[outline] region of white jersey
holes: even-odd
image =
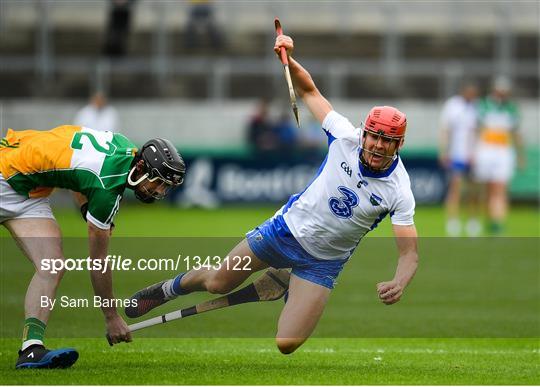
[[[468,162],[472,157],[475,140],[475,133],[478,122],[478,116],[476,107],[473,101],[468,102],[462,96],[458,95],[450,98],[445,104],[441,116],[441,126],[449,131],[449,146],[448,153],[451,160],[461,162]]]
[[[363,236],[373,229],[389,214],[394,225],[412,225],[415,205],[408,175],[398,156],[389,169],[381,173],[375,173],[366,169],[360,162],[360,129],[356,129],[346,118],[332,110],[323,121],[323,129],[329,137],[329,150],[326,158],[314,179],[303,192],[292,196],[287,203],[274,216],[282,216],[294,237],[307,252],[319,259],[333,260],[349,258]]]

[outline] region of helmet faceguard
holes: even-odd
[[[404,139],[407,124],[405,114],[392,107],[386,106],[377,106],[372,108],[367,117],[362,129],[362,139],[360,161],[364,167],[375,172],[382,172],[388,169],[396,158]]]
[[[184,161],[170,141],[164,139],[156,138],[145,143],[141,149],[140,154],[129,174],[127,179],[128,185],[134,190],[136,198],[145,203],[151,203],[157,200],[161,200],[174,188],[181,185],[183,182],[186,169]],[[136,170],[142,173],[136,180],[132,179]]]

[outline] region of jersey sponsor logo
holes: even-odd
[[[379,206],[382,202],[382,198],[372,193],[369,200],[370,200],[370,203],[374,206]]]
[[[352,170],[345,161],[341,163],[341,168],[346,172],[349,177],[352,177]]]
[[[340,218],[346,219],[352,217],[353,213],[352,209],[358,205],[359,201],[357,194],[349,188],[343,186],[339,186],[338,190],[344,195],[340,197],[331,197],[328,202],[330,209],[334,215]]]

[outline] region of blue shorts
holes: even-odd
[[[282,216],[280,215],[268,220],[246,234],[246,238],[250,247],[257,257],[271,266],[275,268],[292,268],[292,273],[301,278],[325,287],[330,289],[334,288],[338,276],[347,260],[322,260],[314,257],[307,252],[303,248],[293,236],[290,231]]]
[[[470,171],[470,163],[462,161],[457,160],[453,160],[450,162],[450,166],[449,168],[451,172],[464,174],[468,174]]]

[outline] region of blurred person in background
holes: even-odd
[[[511,81],[505,77],[499,77],[494,81],[491,94],[481,100],[478,106],[479,122],[479,137],[473,167],[474,179],[482,185],[482,190],[486,195],[489,232],[494,235],[501,235],[508,210],[508,183],[511,179],[515,168],[516,155],[519,169],[525,168],[525,161],[522,140],[518,131],[519,125],[519,113],[517,105],[511,99]]]
[[[293,122],[290,117],[290,109],[287,105],[287,109],[282,111],[278,119],[272,126],[273,131],[277,137],[279,143],[278,146],[281,152],[285,155],[291,155],[290,151],[295,150],[298,146],[298,134],[296,128],[296,126]]]
[[[209,0],[190,0],[191,6],[185,32],[185,45],[187,49],[193,49],[201,46],[201,39],[205,36],[209,39],[211,47],[214,49],[220,49],[223,45],[223,40],[222,33],[218,27],[214,18],[213,3]]]
[[[99,91],[93,94],[88,105],[87,105],[77,112],[74,121],[75,125],[89,128],[100,131],[107,131],[116,132],[118,129],[118,116],[115,108],[109,105],[108,104],[107,98],[104,93]]]
[[[136,0],[110,0],[110,10],[108,18],[105,40],[103,51],[106,56],[113,58],[123,57],[127,51],[127,44],[131,25],[133,5]]]
[[[258,102],[255,114],[249,120],[247,131],[247,139],[252,151],[256,157],[263,157],[279,151],[279,140],[276,134],[273,130],[272,123],[269,116],[269,102],[267,99],[263,99]]]
[[[304,161],[311,162],[315,162],[320,161],[325,154],[325,150],[328,140],[328,139],[321,127],[321,123],[319,122],[311,116],[306,118],[305,124],[304,124],[299,132],[299,143]]]
[[[305,129],[300,132],[300,140],[305,148],[313,148],[319,150],[325,150],[327,143],[327,137],[324,133],[321,128],[321,124],[315,119],[310,116],[305,120],[307,121],[305,125],[303,125]]]
[[[439,159],[441,166],[449,173],[449,185],[445,203],[447,220],[446,225],[446,233],[450,236],[459,236],[461,232],[460,208],[463,186],[465,182],[467,191],[466,197],[469,202],[469,219],[466,226],[466,231],[469,236],[478,236],[482,229],[476,211],[472,182],[470,178],[470,172],[474,146],[476,139],[477,117],[476,102],[479,92],[477,85],[470,81],[464,81],[459,94],[452,97],[446,101],[441,116],[441,133],[439,153]]]

